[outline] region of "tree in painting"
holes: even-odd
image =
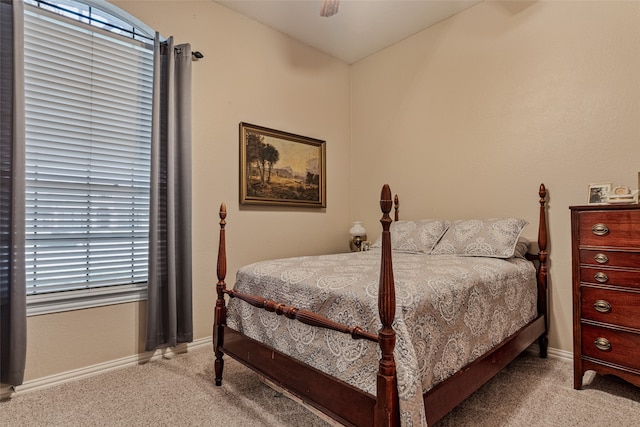
[[[279,160],[280,155],[278,151],[274,146],[270,144],[266,144],[262,151],[263,158],[266,162],[268,167],[268,174],[267,183],[271,183],[271,174],[273,167]],[[264,183],[264,176],[263,181]]]
[[[254,164],[258,171],[261,176],[265,176],[264,175],[260,167],[262,163],[260,161],[260,155],[262,151],[262,147],[264,146],[264,137],[253,133],[248,133],[247,136],[246,157],[247,169],[247,182],[251,182],[251,177],[253,176],[254,168]]]
[[[276,148],[272,145],[264,142],[264,136],[250,133],[247,136],[247,148],[246,152],[247,172],[247,179],[249,183],[256,167],[260,178],[260,184],[271,183],[271,174],[273,167],[279,160],[280,154]]]

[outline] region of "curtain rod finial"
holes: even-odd
[[[196,60],[204,58],[204,55],[199,51],[194,51],[193,50],[192,55]]]

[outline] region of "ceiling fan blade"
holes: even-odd
[[[322,17],[329,17],[334,15],[338,12],[339,4],[339,0],[322,0],[322,2],[320,14]]]

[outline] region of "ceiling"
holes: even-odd
[[[320,17],[321,0],[216,0],[220,4],[317,49],[351,64],[451,16],[483,0],[340,0],[338,13],[330,17]]]

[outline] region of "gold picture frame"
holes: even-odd
[[[326,208],[326,142],[318,139],[306,137],[261,126],[240,122],[240,203],[246,205],[261,205],[307,207]]]
[[[587,201],[588,205],[597,205],[606,204],[606,197],[605,193],[611,191],[612,187],[612,182],[608,182],[606,183],[601,183],[589,184],[588,190]]]

